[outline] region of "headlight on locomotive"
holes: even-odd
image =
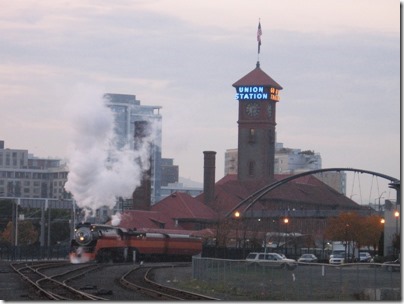
[[[93,238],[92,233],[88,227],[79,227],[75,232],[75,239],[77,243],[81,245],[85,245],[89,244],[92,240]]]

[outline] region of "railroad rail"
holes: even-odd
[[[66,282],[77,277],[82,276],[86,273],[95,270],[101,266],[95,264],[77,265],[72,266],[72,264],[64,262],[48,263],[50,262],[40,262],[38,263],[14,263],[10,265],[23,279],[29,283],[42,295],[46,298],[52,300],[107,300],[107,299],[87,293],[69,286]],[[73,268],[52,276],[49,276],[43,273],[43,269],[55,268],[59,268],[64,267]]]
[[[215,298],[204,295],[191,292],[170,287],[160,284],[150,279],[150,275],[153,270],[160,268],[172,268],[173,266],[144,266],[141,265],[130,270],[121,277],[120,282],[123,286],[146,294],[154,298],[162,300],[221,300],[216,298]],[[180,266],[175,266],[173,267],[182,267]]]

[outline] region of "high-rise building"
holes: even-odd
[[[117,145],[119,149],[127,145],[135,150],[135,126],[137,122],[145,121],[154,126],[153,129],[156,133],[154,137],[154,142],[151,147],[151,166],[150,170],[151,176],[151,200],[152,204],[160,200],[161,196],[161,148],[162,140],[161,123],[162,117],[160,113],[161,106],[155,106],[141,105],[139,100],[137,100],[135,95],[119,94],[108,93],[103,96],[107,102],[107,106],[114,112],[115,118],[115,132],[117,136]]]
[[[0,141],[0,197],[16,197],[54,199],[69,199],[70,195],[64,189],[64,185],[67,180],[67,168],[63,162],[59,159],[43,158],[36,157],[28,152],[28,150],[20,149],[13,149],[5,148],[4,141]]]
[[[277,143],[275,153],[275,173],[282,174],[295,174],[312,170],[322,169],[322,162],[320,154],[310,150],[302,151],[301,149],[289,148],[284,148],[282,143]]]
[[[174,160],[171,158],[163,158],[161,164],[162,176],[161,180],[162,180],[161,186],[168,186],[168,184],[173,184],[178,182],[179,180],[179,169],[178,165],[174,165]]]

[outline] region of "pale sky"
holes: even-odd
[[[391,0],[277,0],[202,0],[115,0],[78,0],[66,1],[0,0],[0,139],[5,141],[6,148],[27,149],[37,157],[67,158],[70,127],[63,114],[65,105],[88,87],[102,95],[106,93],[134,94],[144,105],[162,106],[163,126],[162,157],[174,159],[174,163],[180,166],[180,176],[201,182],[203,178],[203,150],[216,150],[216,181],[224,176],[224,154],[226,149],[237,148],[237,105],[232,84],[254,68],[257,60],[256,32],[259,18],[262,25],[261,68],[283,87],[277,107],[277,140],[286,147],[313,150],[322,156],[323,168],[346,167],[365,169],[400,178],[400,2]]]

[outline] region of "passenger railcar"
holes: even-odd
[[[202,250],[202,239],[188,235],[167,233],[161,232],[143,232],[126,229],[114,226],[84,223],[77,226],[75,230],[75,234],[74,238],[71,242],[71,246],[69,255],[71,263],[80,263],[92,261],[103,262],[113,261],[118,262],[138,261],[142,259],[151,259],[159,261],[171,259],[189,258],[194,255],[199,254]]]

